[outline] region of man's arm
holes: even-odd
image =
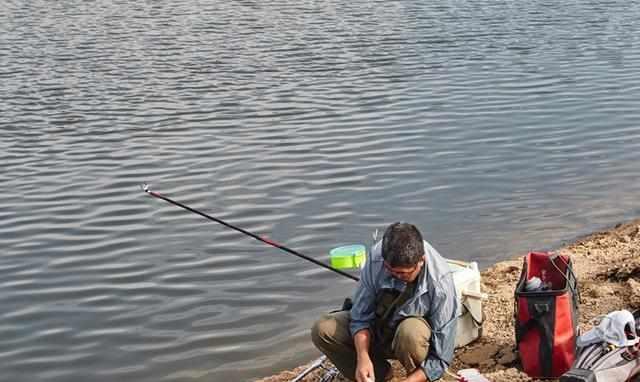
[[[367,382],[375,380],[374,369],[369,352],[371,340],[371,332],[366,328],[355,333],[353,337],[355,347],[357,356],[356,372],[355,374],[356,382]]]
[[[431,315],[428,320],[431,325],[432,333],[430,343],[429,353],[423,363],[421,368],[428,380],[438,380],[449,366],[453,358],[455,343],[457,323],[457,304],[455,288],[452,276],[448,275],[441,285],[441,289],[437,291],[431,309]]]
[[[350,311],[350,323],[349,327],[351,335],[354,336],[358,332],[364,329],[370,329],[375,318],[375,307],[376,285],[377,272],[380,267],[374,264],[373,253],[375,249],[372,249],[372,255],[366,262],[360,274],[360,279],[352,299],[353,305]],[[374,248],[379,247],[377,244]]]
[[[353,297],[354,302],[350,312],[350,331],[352,335],[356,352],[356,373],[355,377],[357,382],[367,382],[375,380],[373,364],[369,352],[372,341],[372,334],[371,327],[375,318],[375,302],[376,288],[375,283],[377,267],[374,266],[373,254],[374,250],[372,248],[372,254],[361,271],[359,284]]]

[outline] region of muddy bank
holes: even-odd
[[[607,231],[593,233],[559,249],[555,252],[570,255],[573,261],[582,297],[580,308],[580,326],[582,330],[589,329],[591,320],[597,316],[614,310],[625,309],[633,310],[640,307],[640,219],[624,224],[620,224]],[[522,253],[512,260],[501,262],[482,272],[482,291],[489,294],[489,299],[483,303],[486,316],[482,338],[463,348],[457,349],[451,371],[467,368],[477,368],[490,380],[496,382],[533,381],[527,375],[521,372],[515,349],[513,314],[513,294],[522,266]],[[284,382],[292,379],[306,367],[302,366],[294,370],[284,371],[276,375],[258,380],[260,382]],[[403,369],[395,364],[395,378],[391,381],[402,381]],[[319,373],[312,373],[303,380],[307,382],[319,381]],[[450,377],[445,377],[441,381],[455,381]],[[340,382],[348,380],[339,378]]]

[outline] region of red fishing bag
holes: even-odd
[[[524,372],[532,378],[557,378],[570,369],[575,359],[576,341],[578,334],[578,286],[572,267],[571,259],[567,256],[541,252],[531,252],[525,256],[522,272],[515,291],[515,332],[518,351]]]

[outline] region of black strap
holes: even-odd
[[[544,376],[552,376],[552,353],[554,338],[553,329],[555,313],[555,304],[552,302],[549,303],[529,301],[529,310],[531,318],[524,323],[516,323],[516,340],[518,344],[525,333],[534,328],[538,328],[541,336],[540,341],[539,356],[542,372]]]
[[[395,299],[384,313],[381,319],[386,322],[390,317],[398,306],[400,306],[406,302],[413,293],[415,289],[415,283],[407,284],[403,292]]]
[[[396,309],[407,301],[413,293],[415,289],[416,284],[415,282],[407,284],[403,292],[400,293],[393,297],[399,291],[391,289],[384,289],[380,294],[376,300],[376,307],[375,311],[376,315],[375,324],[375,328],[376,334],[383,344],[392,338],[392,336],[394,329],[389,327],[388,322],[393,315]],[[394,298],[386,307],[384,300],[388,298]]]

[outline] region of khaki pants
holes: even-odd
[[[374,366],[376,382],[383,382],[390,366],[386,359],[391,358],[399,360],[409,374],[424,361],[428,353],[431,330],[427,322],[422,317],[410,317],[401,321],[397,328],[390,344],[380,344],[372,340],[370,352]],[[355,381],[356,355],[355,346],[349,330],[350,315],[348,310],[324,315],[313,325],[311,333],[313,342],[317,348],[327,356],[346,378]]]

